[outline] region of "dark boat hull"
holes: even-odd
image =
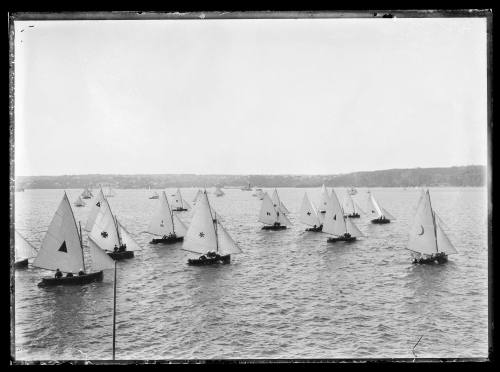
[[[323,228],[322,224],[321,226],[314,228],[315,227],[310,228],[306,228],[306,230],[304,231],[313,232],[322,232],[322,226]]]
[[[115,260],[128,259],[133,258],[134,256],[134,252],[132,251],[124,251],[120,252],[108,252],[107,254],[112,258]]]
[[[371,223],[378,224],[386,224],[391,222],[389,221],[391,220],[383,218],[385,219],[375,219],[371,220]]]
[[[28,266],[28,259],[24,259],[24,260],[17,262],[15,262],[15,267],[16,269],[23,268],[27,268]]]
[[[262,227],[262,230],[282,230],[288,228],[285,226],[281,225],[277,226],[271,225],[267,225]]]
[[[360,218],[360,215],[358,213],[354,213],[352,214],[348,214],[347,217],[350,218]]]
[[[185,208],[178,208],[174,209],[171,210],[175,211],[187,211],[187,209]]]
[[[42,281],[37,285],[40,287],[50,286],[65,285],[81,285],[91,283],[91,282],[102,281],[103,277],[103,271],[81,275],[76,275],[72,277],[66,277],[56,278],[52,277],[42,278]]]
[[[91,197],[82,197],[82,199],[91,199]]]
[[[228,255],[216,257],[217,258],[196,259],[188,259],[188,265],[200,266],[218,264],[229,264],[230,262],[230,254],[228,254]]]
[[[438,256],[431,257],[425,258],[414,258],[413,263],[416,264],[442,264],[447,262],[448,260],[448,256],[446,255],[440,255]]]
[[[149,197],[149,199],[159,199],[159,197]]]
[[[352,237],[353,236],[349,237],[335,237],[329,238],[328,237],[327,242],[332,243],[341,241],[348,242],[352,242],[356,240],[356,237]]]
[[[153,240],[149,243],[152,244],[171,244],[183,241],[183,237],[173,237],[175,238],[170,238],[162,239],[164,238],[156,239],[151,239]]]

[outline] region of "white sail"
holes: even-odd
[[[383,213],[378,203],[374,197],[373,196],[371,192],[369,192],[369,197],[368,195],[369,202],[368,200],[369,213],[371,214],[372,218],[379,218],[383,216]]]
[[[306,225],[315,226],[319,227],[321,224],[320,220],[316,211],[309,199],[306,192],[305,192],[302,202],[300,210],[300,221]]]
[[[80,196],[79,196],[75,203],[74,202],[75,206],[84,206],[86,205],[84,201],[82,200]]]
[[[445,233],[441,222],[442,220],[438,217],[436,213],[434,213],[434,214],[436,218],[436,226],[438,251],[443,252],[447,254],[454,254],[458,253],[454,246],[452,244],[448,237]]]
[[[206,190],[198,200],[193,217],[183,242],[182,249],[188,251],[202,254],[211,251],[215,251],[217,247],[217,241],[215,229],[207,195]]]
[[[326,211],[328,203],[330,198],[327,190],[324,184],[322,185],[320,201],[318,207],[318,211]]]
[[[92,196],[92,194],[88,188],[84,188],[86,189],[82,192],[81,196],[85,198],[91,198]]]
[[[263,198],[259,215],[259,221],[265,224],[273,225],[275,222],[279,222],[278,219],[277,211],[273,204],[273,202],[270,198],[266,191]]]
[[[240,253],[242,252],[238,245],[234,241],[219,221],[217,223],[218,252],[222,255]]]
[[[264,196],[264,193],[262,189],[258,189],[256,192],[256,196],[260,199],[258,200],[263,200]]]
[[[425,195],[421,200],[416,212],[414,220],[409,233],[409,238],[408,249],[417,252],[430,255],[437,253],[437,242],[433,216],[430,200],[430,196],[427,190]]]
[[[142,249],[139,245],[133,238],[126,228],[118,221],[117,222],[117,223],[122,244],[126,244],[126,250],[129,251],[135,251],[142,250]]]
[[[202,190],[199,189],[196,194],[192,201],[195,206],[197,201],[197,200],[202,193]]]
[[[97,195],[97,197],[95,201],[94,199],[93,205],[88,218],[86,224],[84,228],[87,232],[91,231],[95,222],[95,220],[98,214],[101,209],[101,206],[105,198],[102,189],[100,189]]]
[[[17,262],[36,257],[37,253],[36,249],[16,230],[15,231],[15,262]]]
[[[92,269],[95,271],[99,271],[107,269],[112,269],[115,267],[114,260],[93,241],[91,237],[88,238],[89,251],[92,262]]]
[[[76,273],[81,269],[85,269],[84,264],[83,251],[78,230],[71,206],[65,192],[63,198],[50,224],[40,249],[33,263],[33,266],[50,270],[54,270],[59,269],[64,272],[69,272]]]
[[[348,193],[347,193],[344,199],[343,204],[343,208],[345,213],[349,215],[352,214],[356,213],[356,208],[353,200],[350,194]]]
[[[276,189],[275,188],[272,197],[272,201],[275,208],[283,213],[288,214],[290,213],[284,204],[280,199],[279,197]]]
[[[100,248],[109,251],[113,251],[115,246],[119,247],[120,243],[117,226],[106,197],[102,202],[93,227],[89,235]]]
[[[220,187],[216,187],[215,191],[214,192],[215,195],[218,196],[223,196],[224,194],[224,193],[221,189]]]
[[[292,224],[291,222],[285,214],[281,211],[277,211],[277,219],[281,226],[291,226]]]
[[[333,188],[329,201],[327,205],[326,213],[324,219],[323,227],[322,231],[326,233],[339,236],[346,234],[347,230],[344,214],[339,201]]]
[[[383,213],[384,217],[390,220],[395,220],[395,217],[390,214],[386,209],[382,207],[381,209]]]
[[[346,220],[346,231],[352,236],[357,238],[360,237],[364,237],[364,235],[349,217]]]
[[[163,191],[159,199],[159,205],[157,210],[153,216],[148,227],[148,232],[152,234],[161,236],[170,234],[174,233],[174,222],[172,216],[172,212],[170,208],[165,192]]]
[[[188,229],[186,225],[180,218],[177,214],[174,214],[173,216],[175,231],[176,236],[179,237],[184,237],[186,234]]]

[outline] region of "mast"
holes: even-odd
[[[118,261],[114,261],[114,287],[113,308],[113,331],[112,352],[112,360],[115,360],[115,343],[116,335],[115,337],[116,331],[116,281],[117,283],[116,276],[116,270],[117,272],[116,266],[116,262]]]
[[[80,242],[82,255],[83,269],[84,273],[85,271],[85,264],[83,248],[83,244],[82,240],[83,238],[82,234],[81,221],[79,221],[80,237]]]
[[[207,199],[207,202],[209,211],[212,221],[215,233],[216,239],[216,252],[218,252],[218,241],[217,224],[217,219],[216,214],[214,211],[215,217],[215,223],[212,213],[212,209],[209,202],[207,193],[205,188],[204,193]]]
[[[113,218],[115,226],[117,232],[118,240],[120,247],[122,244],[122,240],[119,232],[118,221],[116,216],[113,216]]]
[[[432,221],[433,219],[434,236],[436,251],[436,252],[440,252],[438,251],[437,234],[437,230],[436,223],[435,214],[432,207],[430,195],[427,189],[427,193],[429,196],[429,204],[431,209]]]

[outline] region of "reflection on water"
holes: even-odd
[[[281,199],[291,212],[292,227],[282,231],[263,231],[258,220],[260,201],[249,193],[227,188],[225,197],[209,197],[215,209],[223,216],[225,227],[244,252],[233,256],[230,265],[193,267],[186,264],[190,254],[180,249],[183,244],[149,245],[150,235],[143,233],[157,205],[146,190],[117,190],[117,195],[109,200],[113,210],[143,248],[134,259],[119,262],[117,274],[117,359],[221,358],[312,358],[413,357],[412,348],[421,335],[421,341],[415,351],[419,357],[483,357],[487,355],[487,259],[485,189],[431,189],[433,205],[447,225],[450,238],[459,252],[443,265],[413,265],[406,249],[409,228],[419,195],[419,190],[372,189],[378,200],[397,219],[386,225],[372,225],[365,216],[353,221],[366,236],[351,243],[326,243],[327,234],[307,232],[298,220],[298,213],[305,189],[278,189]],[[32,268],[15,272],[16,357],[20,359],[110,359],[112,346],[113,270],[106,271],[103,282],[75,287],[38,288],[37,284],[46,271]],[[62,190],[28,190],[16,194],[16,228],[38,248],[62,195]],[[90,208],[74,208],[76,220],[86,221]],[[198,189],[182,189],[185,199],[191,201]],[[306,190],[313,201],[319,200],[320,188]],[[357,201],[363,206],[366,190],[358,189]],[[192,219],[192,212],[183,212],[179,214],[187,224]],[[70,200],[75,199],[82,190],[67,190]],[[342,199],[344,190],[337,190]]]

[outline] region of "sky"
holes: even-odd
[[[15,176],[78,174],[333,174],[396,168],[431,167],[486,164],[487,106],[486,18],[456,18],[380,19],[109,20],[99,21],[15,21]]]

